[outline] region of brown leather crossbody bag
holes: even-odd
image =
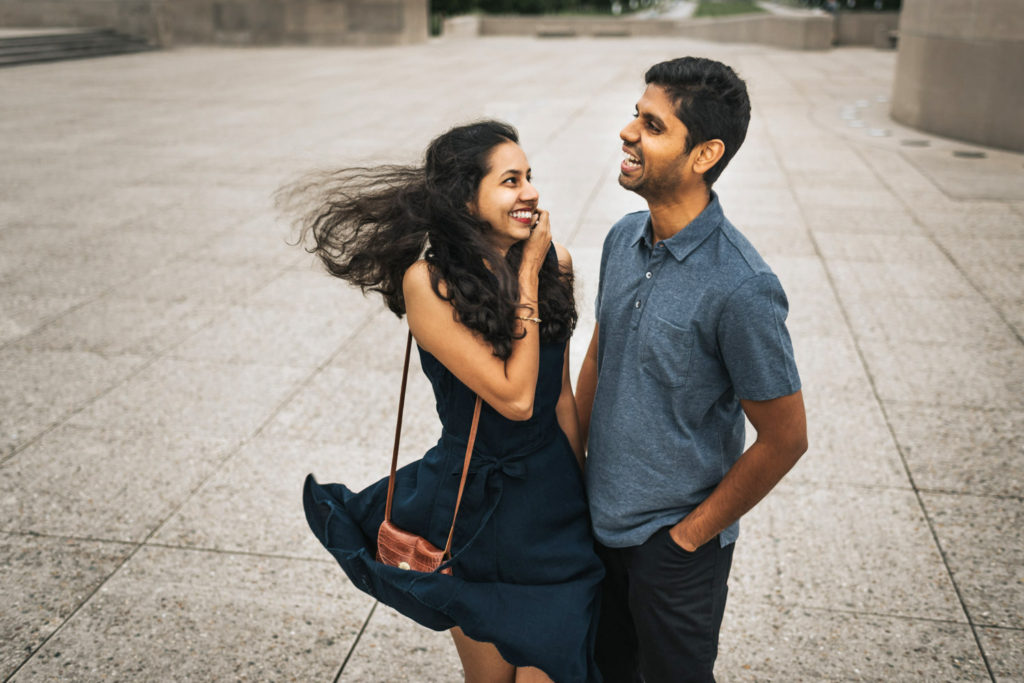
[[[450,557],[455,524],[466,481],[479,421],[482,401],[478,395],[476,398],[473,417],[464,459],[458,494],[455,505],[452,522],[445,548],[438,548],[422,537],[399,528],[391,520],[391,516],[403,413],[411,350],[412,336],[410,331],[407,339],[393,452],[388,487],[384,519],[378,530],[377,549],[377,560],[384,564],[402,569],[424,572],[434,572]],[[452,574],[450,565],[439,570],[445,574]]]

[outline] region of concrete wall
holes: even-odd
[[[759,14],[738,17],[680,20],[659,20],[610,17],[562,16],[503,16],[481,15],[448,19],[444,22],[443,35],[453,37],[511,35],[544,36],[636,37],[641,36],[674,36],[725,42],[748,42],[800,50],[822,50],[831,47],[833,35],[833,19],[828,16],[783,16],[767,14]]]
[[[837,45],[850,45],[871,46],[886,48],[894,46],[890,41],[890,34],[897,30],[899,21],[899,12],[894,11],[886,12],[845,12],[841,11],[835,14],[835,41]]]
[[[893,92],[892,116],[899,122],[934,133],[986,145],[1024,152],[1024,3],[1019,0],[904,0],[899,29],[899,48]]]
[[[428,0],[0,0],[0,26],[21,27],[108,27],[147,38],[158,45],[199,44],[273,45],[278,44],[390,45],[426,42],[428,35]]]

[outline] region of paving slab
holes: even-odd
[[[119,430],[173,434],[178,432],[231,439],[241,439],[253,433],[297,386],[308,370],[277,365],[234,364],[162,359],[147,367],[129,380],[119,391],[106,394],[71,417],[70,424],[99,428],[112,425]]]
[[[14,680],[154,680],[162,678],[220,680],[326,680],[337,670],[365,618],[373,601],[359,594],[330,564],[259,556],[173,550],[155,547],[140,549],[113,578],[104,584],[91,602],[75,614],[18,673]]]
[[[902,342],[897,346],[893,343],[865,341],[861,345],[875,381],[881,399],[908,402],[920,402],[951,406],[1024,409],[1024,377],[1020,371],[1022,356],[1020,348],[984,348],[960,345]]]
[[[981,296],[949,298],[891,296],[854,300],[847,298],[844,302],[844,308],[858,337],[867,341],[875,341],[893,344],[911,343],[924,344],[934,343],[955,345],[969,339],[984,349],[1015,348],[1019,343],[1014,329],[1005,322],[996,309],[988,305]]]
[[[780,578],[782,594],[788,603],[803,607],[959,622],[966,622],[948,573],[942,565],[923,511],[911,491],[824,484],[809,485],[785,482],[761,503],[760,514],[772,516],[770,537],[777,540],[779,564],[773,570]],[[810,533],[830,541],[818,543],[807,542]]]
[[[133,545],[18,534],[0,533],[0,599],[5,607],[0,612],[0,674],[5,680],[55,632],[131,553]]]
[[[921,225],[910,211],[904,208],[878,209],[872,206],[865,206],[853,211],[832,208],[806,207],[803,211],[807,225],[816,234],[837,232],[863,235],[866,241],[874,239],[877,234],[890,235],[920,235],[922,230]]]
[[[220,312],[217,308],[199,305],[192,301],[177,301],[159,307],[159,315],[154,315],[154,306],[152,302],[115,296],[102,296],[76,307],[45,325],[36,325],[33,332],[20,337],[12,347],[27,350],[84,351],[110,356],[131,355],[146,357],[157,355],[177,345],[219,316]]]
[[[922,498],[929,515],[934,521],[935,534],[949,563],[953,578],[957,581],[962,599],[973,622],[982,625],[1021,629],[1024,625],[1024,548],[1019,544],[1005,541],[1005,531],[1018,529],[1024,521],[1024,511],[1018,499],[970,495],[954,495],[939,493],[923,493]]]
[[[1014,498],[1024,497],[1024,475],[1019,466],[1024,447],[1024,412],[1001,409],[981,409],[946,407],[888,402],[886,413],[916,486],[922,489]]]
[[[847,293],[855,299],[889,296],[918,297],[942,297],[947,298],[976,296],[976,291],[955,265],[945,260],[933,260],[925,262],[898,260],[878,262],[830,259],[827,264],[842,297]]]
[[[106,357],[90,352],[31,352],[15,349],[0,349],[0,375],[8,389],[0,395],[0,457],[6,458],[12,451],[121,383],[139,368],[146,359],[136,356]]]
[[[177,359],[226,363],[262,363],[270,359],[275,363],[292,367],[313,369],[328,361],[351,335],[362,326],[367,316],[355,315],[343,316],[307,315],[297,319],[293,311],[272,309],[236,304],[221,312],[216,320],[171,350],[169,356]]]
[[[462,679],[462,669],[450,635],[446,632],[437,632],[422,628],[388,607],[378,604],[360,640],[359,645],[346,665],[339,680],[360,683],[370,681],[402,681],[412,683],[443,683]]]
[[[995,679],[999,681],[1011,681],[1020,680],[1022,671],[1024,671],[1024,631],[1017,629],[1005,629],[979,628],[979,634]]]
[[[716,669],[716,677],[724,681],[939,681],[968,681],[991,680],[970,630],[966,625],[925,619],[907,619],[865,614],[761,605],[756,615],[750,612],[729,612],[723,622],[719,660]]]
[[[264,438],[248,443],[216,472],[154,535],[153,541],[164,545],[307,558],[334,562],[309,531],[300,501],[304,477],[311,472],[322,482],[343,481],[354,490],[358,490],[387,475],[391,452],[386,443],[354,442],[350,439],[332,443],[317,442],[310,440]],[[403,460],[408,462],[414,455],[407,451]]]
[[[4,307],[0,312],[0,345],[5,345],[26,336],[47,323],[56,319],[61,315],[76,308],[89,299],[83,296],[49,296],[29,294],[16,294],[12,292],[4,296]]]
[[[180,432],[166,433],[115,432],[109,429],[86,428],[65,424],[44,436],[5,463],[0,480],[0,515],[3,529],[7,531],[132,542],[141,542],[190,496],[198,485],[212,474],[237,444],[224,440],[204,439]]]
[[[905,469],[883,412],[875,401],[846,401],[825,400],[811,388],[806,389],[805,402],[808,419],[809,450],[787,477],[788,480],[817,484],[836,483],[893,488],[910,488]]]

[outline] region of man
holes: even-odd
[[[598,662],[608,683],[712,681],[738,519],[766,495],[806,450],[806,424],[799,379],[785,322],[788,302],[778,280],[753,247],[725,217],[712,185],[744,140],[751,111],[745,85],[728,66],[707,59],[685,58],[656,64],[646,74],[647,89],[637,103],[635,119],[620,132],[625,157],[620,166],[619,184],[645,198],[650,210],[627,215],[612,228],[603,245],[596,326],[578,381],[577,400],[584,435],[589,433],[586,479],[594,528],[608,570],[597,649]],[[757,432],[756,441],[744,452],[744,413]]]

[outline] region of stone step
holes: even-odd
[[[27,35],[0,37],[0,67],[60,60],[85,58],[137,52],[154,49],[146,40],[120,33],[110,29],[87,29],[79,31],[64,31],[52,33],[41,32]]]

